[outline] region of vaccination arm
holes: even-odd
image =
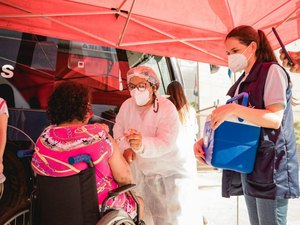
[[[133,183],[133,178],[129,164],[127,163],[125,159],[122,155],[118,146],[115,140],[109,135],[109,137],[111,141],[113,150],[112,155],[109,159],[109,164],[111,168],[114,179],[116,180],[119,185],[123,185]]]
[[[124,105],[122,105],[116,117],[116,123],[114,124],[113,131],[114,137],[119,147],[120,151],[123,155],[123,156],[128,163],[131,164],[134,159],[135,161],[136,156],[135,152],[132,150],[130,145],[126,138],[126,133],[128,128],[125,128],[124,124],[125,124],[127,112],[124,109]]]
[[[121,106],[120,110],[116,117],[116,123],[114,124],[113,131],[114,139],[116,140],[121,152],[122,152],[130,147],[129,143],[125,140],[125,129],[123,120],[125,120],[124,116],[127,113],[123,112],[123,107]]]

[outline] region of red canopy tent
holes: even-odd
[[[0,0],[0,28],[25,32],[71,40],[84,42],[153,54],[180,58],[220,65],[226,65],[226,57],[223,44],[224,35],[235,26],[243,24],[251,25],[258,29],[264,30],[269,37],[274,48],[279,48],[278,43],[271,31],[271,27],[275,26],[282,37],[284,43],[290,43],[300,37],[300,18],[299,14],[300,0],[207,0],[203,1],[195,0],[78,0],[45,0],[41,1],[31,0]]]
[[[246,24],[262,30],[267,34],[274,49],[280,47],[270,27],[276,27],[279,34],[285,44],[292,42],[300,37],[300,0],[184,0],[59,0],[45,0],[41,1],[31,0],[0,0],[0,28],[78,42],[129,50],[163,56],[174,57],[209,63],[217,65],[226,65],[227,61],[224,44],[225,35],[234,27],[238,25]],[[97,91],[104,91],[103,95],[95,95],[95,99],[98,103],[119,105],[129,96],[127,91],[119,91],[120,79],[124,86],[126,82],[126,69],[121,70],[122,74],[115,71],[113,76],[96,77],[92,74],[82,73],[74,69],[69,71],[61,70],[48,73],[49,82],[58,81],[62,79],[80,79],[89,85],[97,87]],[[20,67],[22,73],[27,75],[26,81],[30,80],[34,82],[21,82],[20,86],[27,91],[28,95],[35,95],[28,89],[31,83],[47,84],[48,80],[37,77],[34,72],[30,74],[27,69]],[[92,66],[95,63],[91,57],[89,62]],[[47,90],[42,87],[42,94]],[[120,66],[129,68],[126,64]],[[79,77],[84,74],[84,79]]]

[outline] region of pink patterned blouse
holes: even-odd
[[[90,125],[70,126],[66,127],[50,126],[45,129],[37,141],[34,154],[32,160],[32,169],[38,174],[46,176],[59,177],[73,175],[87,168],[87,164],[82,162],[78,163],[73,166],[68,163],[69,156],[75,156],[79,154],[89,153],[95,166],[98,197],[99,206],[101,204],[109,191],[118,187],[118,183],[113,179],[112,172],[108,163],[108,160],[111,156],[113,151],[111,141],[109,140],[107,132],[102,128],[100,124],[88,124]],[[134,200],[129,196],[123,193],[112,201],[107,203],[114,208],[123,208],[132,218],[136,216],[135,204]]]

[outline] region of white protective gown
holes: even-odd
[[[133,98],[127,99],[121,107],[116,119],[116,123],[113,130],[114,138],[122,137],[127,129],[136,129],[142,133],[143,152],[137,154],[137,158],[132,165],[135,178],[137,185],[136,192],[143,197],[145,204],[145,221],[147,225],[152,223],[148,220],[150,212],[155,225],[185,225],[189,224],[194,225],[202,224],[202,215],[197,209],[198,201],[197,194],[195,158],[193,154],[193,149],[181,148],[182,145],[180,140],[184,137],[176,109],[172,102],[163,97],[158,97],[159,108],[157,113],[153,112],[153,107],[140,107],[136,105]],[[130,147],[127,141],[124,139],[119,142],[119,146],[122,151]]]

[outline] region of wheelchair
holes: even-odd
[[[130,184],[122,186],[114,190],[110,191],[100,207],[99,208],[97,195],[95,171],[91,158],[87,153],[69,158],[69,163],[72,164],[83,162],[87,163],[89,167],[77,174],[65,177],[51,177],[35,174],[35,181],[34,188],[31,194],[30,199],[31,204],[30,211],[30,225],[145,225],[145,223],[139,218],[140,208],[138,200],[132,190],[137,185],[133,184]],[[115,209],[107,206],[107,201],[127,191],[133,198],[137,206],[137,216],[133,219],[122,209]],[[33,154],[33,150],[23,151],[18,153],[19,158]]]

